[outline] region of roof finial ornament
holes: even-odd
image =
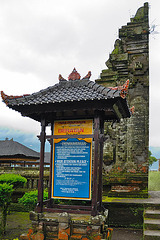
[[[67,81],[67,80],[63,78],[61,74],[59,74],[59,82],[62,82]]]
[[[13,99],[21,98],[27,96],[31,95],[29,94],[25,94],[20,96],[6,95],[2,90],[1,92],[1,96],[3,100],[3,102],[5,102],[7,106],[8,104],[8,100]]]
[[[126,98],[127,92],[128,94],[129,82],[129,78],[122,86],[112,87],[108,87],[109,89],[116,90],[120,90],[121,91],[120,95],[123,99]]]
[[[83,76],[82,80],[86,79],[89,80],[91,76],[91,71],[88,71],[88,73],[84,78]]]
[[[70,75],[69,74],[68,80],[80,80],[81,76],[80,75],[77,71],[75,67]]]

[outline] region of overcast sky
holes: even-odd
[[[142,6],[145,1],[139,0],[55,0],[0,0],[0,89],[9,95],[20,95],[35,92],[53,85],[58,82],[58,75],[61,74],[66,79],[75,66],[82,77],[86,75],[89,70],[93,73],[91,79],[93,81],[99,77],[101,70],[106,68],[105,63],[113,49],[114,43],[118,36],[118,30],[122,25],[126,25],[135,14],[138,8]],[[160,126],[159,122],[160,112],[160,96],[159,92],[160,86],[159,74],[160,64],[160,34],[154,32],[150,37],[150,146],[160,146]],[[40,131],[40,124],[28,118],[22,117],[19,113],[12,110],[7,107],[0,100],[0,140],[4,139],[3,130],[20,132],[25,134],[27,133],[37,135]],[[156,25],[157,26],[155,31],[160,32],[160,0],[149,0],[150,8],[150,26]]]

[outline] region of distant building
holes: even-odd
[[[39,153],[13,140],[14,139],[9,140],[7,137],[4,141],[0,141],[0,165],[2,166],[6,165],[4,166],[34,166],[39,165],[38,161],[37,161],[39,158]]]
[[[5,140],[1,141],[0,142],[0,166],[4,166],[17,167],[19,166],[24,167],[34,167],[39,166],[39,162],[40,154],[37,152],[11,139],[6,138]],[[49,153],[46,153],[45,158],[45,166],[49,165]]]
[[[6,139],[2,141],[1,139],[0,144],[0,175],[5,173],[8,174],[12,173],[17,174],[19,174],[27,179],[27,182],[23,189],[37,189],[38,187],[39,171],[40,153],[37,152],[23,145],[22,144],[11,139],[6,138]],[[48,168],[45,168],[44,179],[44,184],[45,188],[47,188],[49,183],[49,175],[50,157],[50,153],[46,152],[48,153],[45,153],[44,166]],[[23,192],[19,191],[21,192],[15,193],[16,199],[22,196]]]

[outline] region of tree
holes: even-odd
[[[7,217],[8,209],[10,204],[12,200],[12,196],[13,190],[19,187],[23,187],[24,185],[27,181],[28,180],[20,175],[14,174],[3,174],[1,175],[0,176],[0,205],[2,209],[2,215],[1,228],[1,232],[3,236],[5,234],[5,230]]]
[[[152,155],[151,151],[149,151],[149,166],[152,166],[153,163],[157,161],[157,159],[153,156]]]
[[[3,236],[5,233],[5,229],[6,225],[7,215],[8,208],[10,204],[13,190],[13,185],[10,185],[6,183],[2,183],[4,184],[0,184],[0,205],[2,209],[2,214],[1,229],[0,229]]]

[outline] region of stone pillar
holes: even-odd
[[[95,81],[107,87],[113,87],[123,85],[128,78],[130,82],[127,99],[130,107],[135,106],[135,111],[131,118],[122,120],[121,122],[116,124],[116,129],[110,129],[109,123],[106,129],[107,133],[110,137],[111,143],[105,143],[104,150],[104,172],[105,174],[104,181],[111,189],[110,196],[129,197],[148,197],[148,165],[149,129],[149,32],[148,9],[148,3],[144,3],[144,6],[138,9],[136,14],[127,25],[121,27],[119,31],[119,38],[115,42],[114,49],[110,55],[106,63],[107,69],[102,70],[101,78]],[[115,143],[115,155],[113,160],[113,140]]]

